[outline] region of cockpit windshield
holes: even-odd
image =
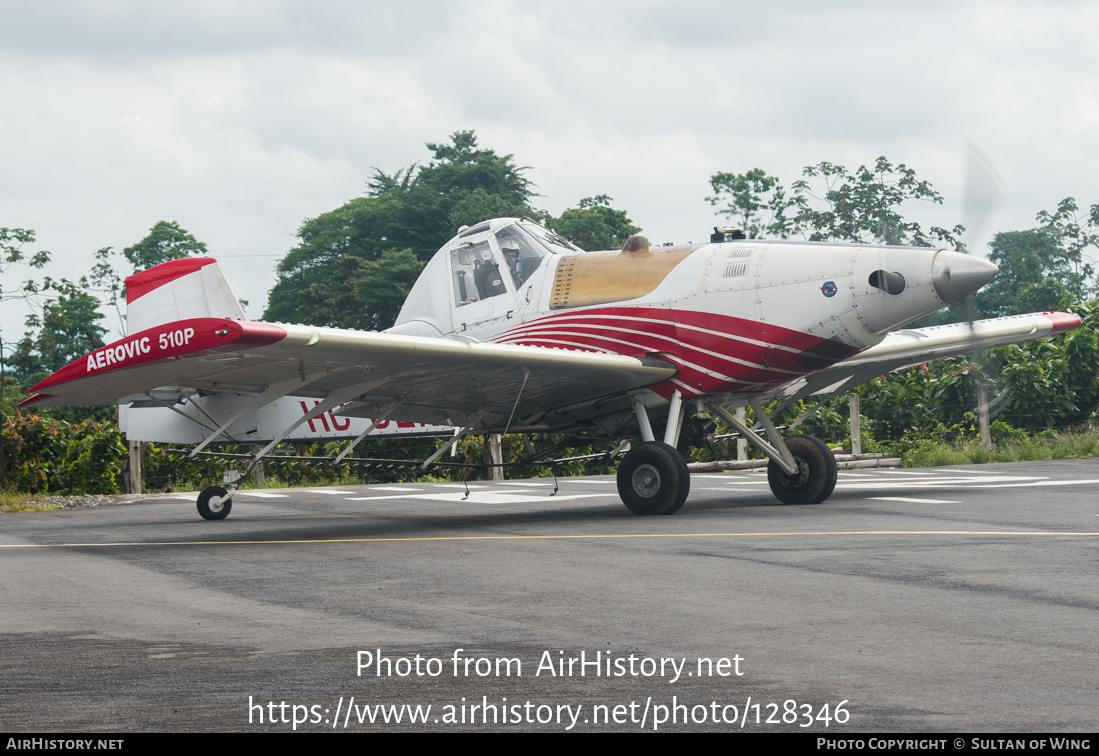
[[[560,237],[537,226],[529,224],[511,224],[494,232],[516,287],[521,287],[540,266],[546,256],[566,252],[573,255],[577,250]]]
[[[584,251],[571,243],[566,239],[558,234],[533,223],[521,223],[517,226],[535,237],[548,247],[554,254],[575,254]]]

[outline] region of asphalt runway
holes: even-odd
[[[227,521],[201,521],[191,496],[157,495],[133,504],[0,516],[0,731],[408,731],[489,730],[601,731],[914,732],[1095,731],[1099,725],[1099,593],[1096,589],[1099,541],[1099,459],[943,468],[841,471],[835,495],[821,506],[783,506],[773,499],[761,472],[693,475],[691,497],[676,516],[643,518],[630,515],[618,501],[613,477],[562,479],[555,497],[552,479],[471,484],[468,500],[462,484],[415,484],[239,492]]]

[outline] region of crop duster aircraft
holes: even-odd
[[[192,455],[212,443],[267,442],[242,472],[228,472],[222,486],[209,486],[198,496],[198,511],[206,519],[225,518],[240,479],[280,441],[302,438],[322,420],[330,435],[356,436],[337,460],[369,433],[394,422],[406,432],[424,432],[432,426],[455,426],[454,442],[464,434],[564,432],[631,443],[617,471],[618,492],[627,508],[636,515],[670,515],[682,506],[689,492],[689,472],[676,446],[719,415],[769,458],[768,479],[773,495],[788,505],[826,501],[837,482],[837,465],[827,445],[811,435],[780,435],[771,418],[777,410],[810,395],[834,396],[883,373],[935,359],[1065,332],[1081,323],[1076,315],[1048,312],[913,330],[901,326],[968,296],[993,278],[998,268],[985,260],[947,249],[753,240],[717,228],[709,243],[652,247],[643,236],[632,236],[621,251],[586,252],[529,219],[494,219],[463,229],[434,255],[411,290],[394,327],[379,333],[247,320],[214,258],[188,258],[168,262],[127,278],[127,336],[78,359],[31,388],[24,406],[119,403],[122,428],[130,439],[196,443]],[[750,429],[729,410],[751,406],[759,424]],[[769,416],[762,403],[779,400]]]

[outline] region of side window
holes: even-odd
[[[506,292],[507,288],[487,242],[480,242],[463,245],[451,251],[451,268],[454,279],[454,293],[457,306],[461,306],[493,297]]]
[[[541,264],[545,255],[545,251],[540,246],[519,230],[515,225],[504,227],[495,235],[503,253],[507,268],[517,289],[528,279]]]

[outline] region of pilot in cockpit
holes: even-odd
[[[518,245],[515,240],[505,238],[500,240],[501,248],[508,268],[511,273],[515,286],[518,287],[521,283],[519,264],[519,257],[520,253]]]

